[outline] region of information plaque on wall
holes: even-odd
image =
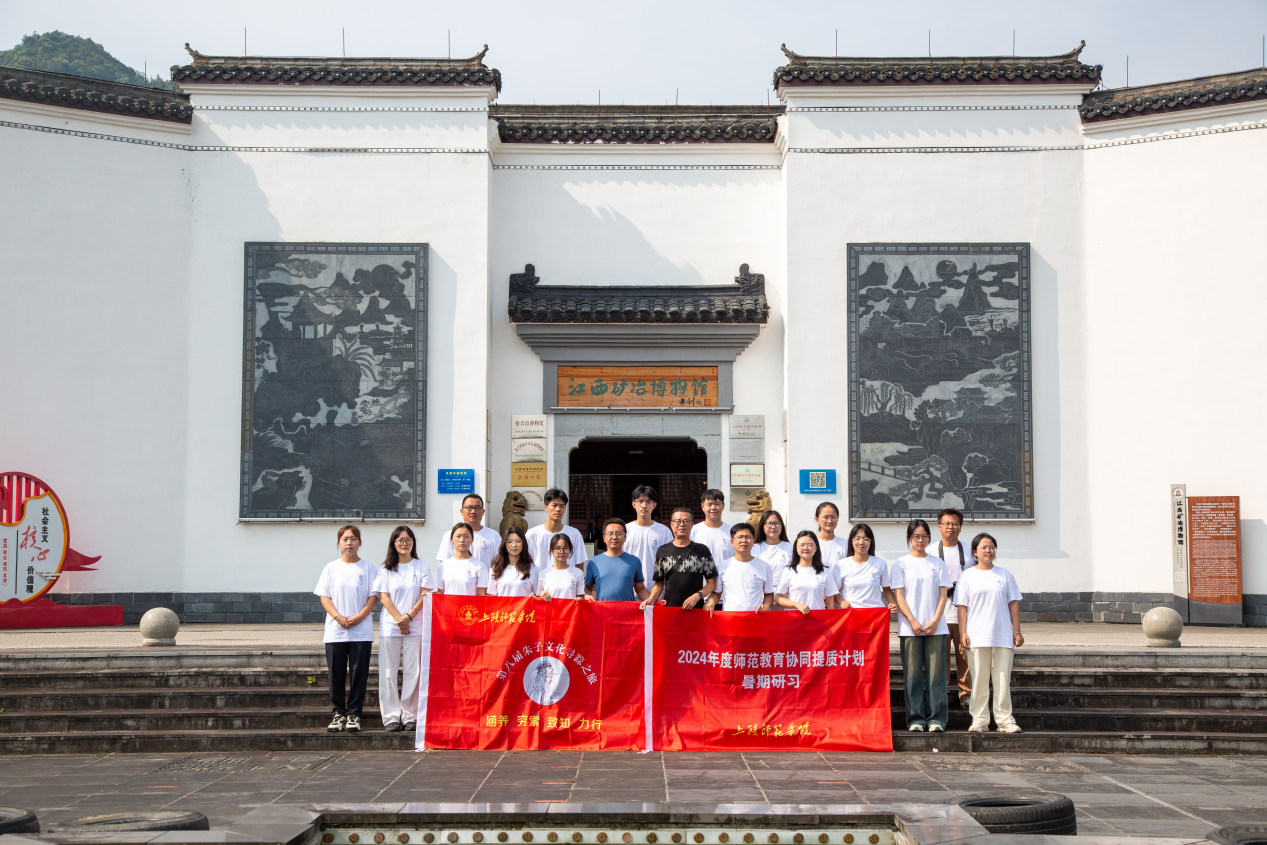
[[[1219,497],[1188,497],[1189,559],[1189,615],[1191,625],[1243,625],[1240,541],[1239,496]]]

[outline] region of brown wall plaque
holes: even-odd
[[[1235,605],[1238,624],[1242,600],[1239,512],[1239,497],[1188,497],[1189,545],[1189,598],[1193,605],[1193,624],[1199,622],[1195,604]]]
[[[718,367],[636,367],[576,366],[558,366],[557,407],[632,407],[643,408],[692,407],[718,407]]]

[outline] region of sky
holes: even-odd
[[[1255,68],[1263,65],[1263,37],[1267,30],[1267,0],[1149,0],[1066,0],[1062,3],[917,0],[890,2],[647,0],[628,2],[561,2],[557,0],[458,2],[387,0],[266,0],[169,3],[87,0],[0,0],[0,49],[17,44],[23,34],[56,30],[94,39],[127,65],[153,73],[187,61],[184,42],[208,55],[242,55],[244,34],[251,55],[342,55],[345,36],[347,56],[469,56],[488,44],[487,64],[503,72],[502,103],[576,104],[602,102],[614,104],[709,104],[746,105],[770,101],[772,70],[785,62],[780,45],[805,55],[920,56],[935,55],[1011,55],[1026,56],[1059,55],[1087,41],[1082,61],[1104,65],[1104,84],[1116,88],[1129,83],[1138,85]]]

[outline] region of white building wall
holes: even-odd
[[[1186,482],[1189,495],[1240,495],[1244,593],[1267,593],[1267,495],[1259,482],[1267,469],[1267,449],[1261,436],[1262,362],[1267,359],[1267,338],[1257,304],[1267,277],[1251,250],[1262,240],[1267,152],[1267,105],[1217,107],[1088,125],[1087,130],[1085,220],[1088,303],[1083,344],[1090,364],[1086,388],[1088,472],[1085,487],[1094,521],[1083,542],[1094,550],[1096,591],[1172,591],[1168,484]]]

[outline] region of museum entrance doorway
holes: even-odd
[[[650,439],[615,438],[585,438],[569,455],[569,524],[583,534],[587,542],[597,542],[600,550],[604,548],[599,535],[604,521],[615,516],[628,523],[637,518],[630,501],[633,488],[645,484],[654,487],[659,495],[659,505],[652,517],[667,526],[672,509],[681,506],[690,507],[697,521],[703,518],[700,502],[701,495],[707,487],[707,453],[690,438],[661,437]]]

